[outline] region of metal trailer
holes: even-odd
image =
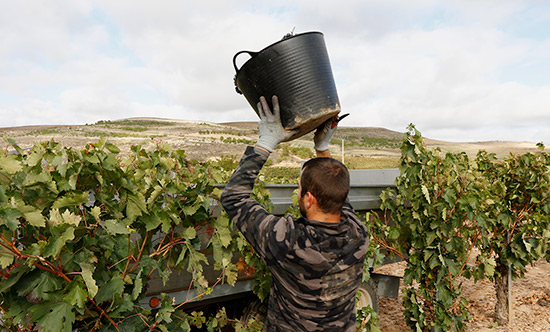
[[[199,297],[191,286],[192,278],[189,273],[183,272],[181,274],[173,273],[165,286],[159,278],[150,280],[147,287],[147,296],[139,303],[145,308],[154,309],[160,294],[164,293],[173,298],[176,304],[188,302],[183,308],[203,307],[211,304],[228,303],[238,300],[253,298],[252,293],[254,282],[253,277],[240,276],[235,285],[221,284],[215,286],[210,294]],[[380,195],[386,188],[395,188],[394,180],[399,174],[399,169],[375,169],[371,170],[350,170],[350,188],[349,199],[351,204],[358,214],[380,210]],[[363,284],[359,290],[360,296],[358,305],[364,306],[368,304],[378,313],[378,296],[397,298],[399,289],[400,277],[372,273],[369,282]],[[267,184],[266,188],[270,193],[272,202],[274,206],[273,213],[277,215],[283,215],[292,204],[292,197],[298,186],[291,184]],[[220,272],[205,269],[204,273],[207,280],[213,284]],[[214,214],[219,213],[221,206],[215,201],[212,209]],[[386,260],[385,264],[395,261]]]

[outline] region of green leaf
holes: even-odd
[[[64,177],[68,168],[68,160],[67,155],[65,151],[64,150],[62,155],[60,155],[56,156],[52,161],[51,165],[55,167],[59,174]]]
[[[126,214],[130,222],[135,221],[137,217],[141,216],[145,212],[147,212],[147,210],[144,196],[140,193],[133,195],[128,195],[128,202],[126,206]]]
[[[155,229],[161,224],[162,220],[158,215],[158,214],[154,212],[149,215],[143,217],[143,221],[145,224],[147,232],[148,231]]]
[[[22,185],[26,187],[29,187],[40,183],[51,184],[52,180],[50,175],[47,172],[43,171],[42,172],[36,173],[33,172],[28,174],[24,181]]]
[[[126,224],[121,221],[110,219],[102,222],[101,224],[109,234],[113,235],[120,234],[130,234],[130,232],[128,229]]]
[[[20,278],[28,272],[24,270],[19,270],[18,272],[10,274],[10,277],[6,280],[0,282],[0,294],[5,292],[15,285],[19,286],[18,282],[19,282]]]
[[[426,245],[429,246],[430,246],[437,237],[437,233],[435,231],[431,231],[426,234]]]
[[[496,262],[494,258],[490,258],[486,260],[484,266],[484,270],[485,274],[489,277],[491,277],[495,274]]]
[[[110,280],[100,288],[95,297],[97,303],[99,304],[109,300],[113,300],[116,295],[121,296],[124,290],[124,283],[123,279],[121,275],[117,275]]]
[[[62,279],[53,275],[52,273],[40,270],[37,269],[20,280],[18,290],[18,296],[25,296],[30,293],[33,293],[39,299],[48,299],[48,293],[61,289],[62,285]]]
[[[65,195],[60,197],[54,202],[52,207],[60,209],[59,208],[71,206],[77,206],[82,205],[88,202],[88,194],[87,192],[84,192],[80,193],[69,193]]]
[[[32,226],[39,227],[45,227],[46,223],[45,224],[46,218],[41,214],[41,210],[29,205],[27,205],[21,200],[15,200],[12,196],[12,201],[11,203],[12,207],[17,207],[22,215]]]
[[[142,272],[143,269],[141,267],[136,276],[134,286],[132,293],[132,298],[134,301],[138,299],[141,294],[143,288],[143,284],[141,276]]]
[[[3,269],[8,267],[13,263],[14,259],[14,255],[10,254],[6,251],[0,251],[0,268],[4,268]]]
[[[111,152],[117,154],[120,152],[120,149],[114,144],[110,142],[106,142],[105,144],[105,148],[106,148]]]
[[[82,279],[76,278],[68,285],[68,292],[64,298],[65,302],[66,302],[70,305],[74,306],[75,305],[80,308],[84,308],[87,301],[88,293],[82,284]]]
[[[53,237],[48,244],[44,249],[43,253],[43,257],[46,258],[53,256],[53,257],[57,257],[62,249],[66,242],[74,239],[74,228],[68,227],[63,233]]]
[[[23,149],[21,149],[14,139],[10,138],[8,138],[4,135],[1,137],[14,148],[19,155],[23,155],[24,153]]]
[[[100,161],[97,155],[95,154],[83,154],[83,159],[88,162],[94,164],[100,164]]]
[[[0,208],[0,225],[6,224],[5,225],[12,231],[16,231],[19,225],[19,220],[18,220],[22,215],[19,210],[16,209],[11,207],[2,207],[4,208]]]
[[[232,239],[232,235],[231,231],[227,228],[221,228],[216,230],[219,237],[220,241],[222,245],[223,246],[227,248],[231,243]]]
[[[175,266],[177,266],[185,259],[187,251],[188,251],[188,246],[182,246],[182,249],[175,263]]]
[[[38,227],[45,227],[45,217],[42,215],[40,210],[36,209],[35,210],[23,213],[24,218],[33,226]]]
[[[93,273],[95,269],[95,266],[91,264],[83,262],[79,263],[79,264],[82,270],[82,277],[84,281],[89,294],[90,298],[94,298],[98,292],[98,286],[96,285],[96,281],[93,278]]]
[[[200,202],[196,202],[192,205],[188,205],[184,206],[182,210],[184,211],[185,215],[189,216],[194,215],[201,206],[201,204]]]
[[[18,160],[17,159],[17,155],[13,154],[9,154],[11,155],[4,156],[0,158],[0,171],[9,174],[14,174],[22,170],[23,168],[20,161]]]
[[[153,192],[152,192],[147,200],[147,205],[148,205],[150,209],[151,207],[155,202],[155,201],[159,195],[160,195],[163,190],[162,186],[156,185],[154,188]]]
[[[72,332],[72,325],[75,320],[75,315],[72,311],[72,306],[64,302],[53,303],[44,303],[38,306],[43,306],[48,305],[50,311],[37,320],[37,325],[42,327],[42,332]],[[31,307],[31,312],[34,307],[35,306]]]
[[[90,213],[94,218],[97,222],[101,222],[100,218],[101,210],[98,206],[94,206],[91,210],[90,208]]]
[[[454,260],[446,258],[444,259],[446,264],[449,269],[449,273],[450,272],[452,276],[457,276],[460,270],[460,267]]]
[[[194,227],[192,226],[188,227],[182,232],[183,239],[184,237],[186,240],[190,240],[195,238],[196,236],[196,231]]]

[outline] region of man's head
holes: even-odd
[[[315,158],[304,163],[300,180],[300,191],[299,195],[301,200],[308,192],[316,198],[318,207],[323,213],[340,214],[343,205],[348,195],[350,184],[349,173],[345,165],[338,161],[332,158]],[[304,208],[300,201],[300,210],[305,217]]]

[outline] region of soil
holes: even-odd
[[[532,266],[528,267],[527,272],[523,278],[512,281],[512,319],[507,326],[499,326],[495,323],[494,310],[496,299],[495,291],[492,281],[480,281],[476,283],[471,280],[463,280],[462,289],[462,295],[469,301],[469,309],[472,319],[467,323],[468,331],[487,332],[550,332],[550,263],[545,260],[539,260]],[[402,293],[400,289],[398,299],[379,297],[380,311],[379,316],[381,332],[406,332],[410,331],[405,322],[405,318],[403,314]],[[398,276],[402,276],[405,268],[405,262],[399,262],[375,268],[374,272]]]

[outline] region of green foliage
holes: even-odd
[[[222,143],[233,144],[242,144],[251,145],[255,144],[255,142],[257,141],[243,138],[226,137],[220,136],[220,141],[224,142]]]
[[[220,167],[225,173],[226,174],[230,174],[237,166],[240,160],[236,158],[238,157],[234,155],[223,155],[215,162],[219,168]],[[224,179],[224,182],[228,180],[229,179]]]
[[[206,317],[199,312],[182,313],[179,305],[165,295],[156,314],[141,307],[138,302],[145,296],[146,285],[155,270],[165,282],[172,270],[183,270],[193,275],[193,288],[202,296],[219,283],[235,284],[239,269],[232,260],[235,252],[249,250],[243,238],[238,236],[226,215],[212,216],[210,206],[222,192],[215,184],[223,182],[228,173],[215,164],[187,160],[184,152],[157,141],[156,149],[149,151],[135,145],[126,157],[119,156],[119,148],[103,139],[80,150],[63,147],[52,141],[37,144],[31,150],[23,151],[12,140],[8,140],[18,154],[0,153],[0,273],[0,304],[5,328],[21,330],[66,331],[78,330],[125,331],[189,331],[188,327],[206,325],[209,331],[218,331],[225,322],[222,316]],[[212,252],[213,269],[220,272],[217,280],[207,280],[202,272],[207,263],[205,250]],[[261,196],[265,193],[260,186],[254,194]]]
[[[175,122],[167,121],[152,120],[138,119],[133,120],[131,119],[127,119],[123,120],[114,121],[106,120],[101,120],[95,123],[95,125],[112,126],[131,126],[129,127],[137,126],[141,127],[162,126],[173,126],[177,124]]]
[[[400,141],[396,139],[392,139],[375,137],[363,137],[360,144],[357,145],[369,147],[388,148],[399,148],[400,144]]]
[[[300,176],[300,169],[297,167],[264,167],[260,173],[263,177],[266,182],[276,184],[297,184]]]
[[[374,214],[376,242],[384,245],[407,260],[407,266],[404,276],[404,282],[407,286],[404,292],[405,317],[410,328],[419,331],[440,330],[444,331],[465,329],[464,322],[468,317],[464,299],[460,297],[460,290],[457,278],[468,269],[466,265],[471,248],[468,240],[475,235],[477,191],[475,186],[476,174],[469,171],[467,154],[448,154],[441,156],[439,150],[431,151],[426,150],[419,132],[411,125],[403,140],[400,170],[402,175],[396,179],[397,192],[387,190],[382,196],[382,208],[389,211],[395,225],[391,225]]]
[[[476,165],[482,173],[485,181],[487,206],[484,216],[483,231],[479,245],[482,254],[478,258],[478,267],[474,274],[475,279],[487,277],[491,279],[502,274],[510,263],[512,267],[512,277],[523,277],[527,265],[546,255],[550,238],[550,155],[544,152],[534,154],[528,153],[521,155],[511,155],[503,160],[497,160],[495,155],[480,151],[476,159]]]
[[[370,306],[367,306],[357,310],[356,323],[356,332],[380,332],[379,320],[378,315]]]
[[[61,133],[61,131],[59,129],[55,128],[47,128],[45,129],[37,130],[29,132],[26,134],[24,135],[29,136],[50,135],[55,134]]]
[[[282,150],[281,154],[281,158],[283,158],[295,155],[304,160],[313,158],[316,156],[315,155],[312,149],[307,147],[293,146],[289,143],[284,143],[280,145],[281,150]]]
[[[404,275],[405,286],[403,301],[407,323],[411,329],[418,331],[462,331],[466,329],[465,322],[469,317],[466,300],[460,296],[460,285],[457,278],[462,277],[479,279],[501,277],[509,263],[513,268],[513,275],[523,276],[526,265],[548,254],[550,198],[549,170],[550,158],[546,153],[513,155],[500,162],[493,154],[481,151],[474,161],[470,161],[465,153],[448,153],[443,156],[438,148],[429,152],[424,146],[421,135],[414,126],[410,125],[401,145],[401,174],[396,180],[396,190],[386,190],[381,196],[383,213],[369,215],[370,225],[373,237],[371,252],[376,253],[382,248],[406,260],[407,266]],[[481,252],[472,266],[467,264],[476,246]]]

